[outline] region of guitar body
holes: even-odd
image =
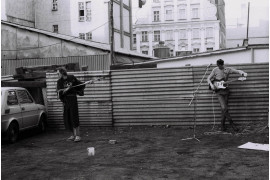
[[[215,87],[215,91],[222,90],[220,89],[225,89],[228,87],[225,85],[231,83],[229,82],[238,81],[242,81],[246,80],[246,77],[239,77],[239,78],[235,80],[229,81],[219,80],[221,81],[216,80],[212,81],[212,83]],[[209,86],[209,90],[212,90],[210,84]]]
[[[225,85],[225,81],[221,80],[222,81],[214,81],[213,84],[217,90],[222,89],[226,89],[227,87],[223,85]]]

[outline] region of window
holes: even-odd
[[[91,21],[91,1],[87,1],[89,2],[86,2],[86,21]]]
[[[79,2],[79,21],[84,21],[84,3],[83,2]]]
[[[86,39],[88,40],[92,40],[92,32],[88,32],[87,34],[86,32]]]
[[[193,48],[193,52],[196,53],[200,51],[200,49],[198,48]]]
[[[176,56],[181,56],[181,51],[176,51]]]
[[[213,37],[213,28],[206,28],[206,38],[210,38]]]
[[[160,41],[160,31],[154,31],[154,41]]]
[[[10,91],[8,92],[7,101],[7,105],[17,105],[18,104],[18,100],[16,94],[16,92],[14,91]]]
[[[209,51],[213,51],[213,47],[210,47],[205,50]]]
[[[133,43],[136,44],[136,34],[133,34]]]
[[[142,31],[142,40],[143,42],[147,42],[148,40],[147,31]]]
[[[173,11],[171,10],[166,10],[166,20],[173,20]]]
[[[148,51],[142,51],[142,54],[144,54],[148,55]]]
[[[192,8],[192,18],[194,19],[199,18],[199,9],[197,8]]]
[[[159,11],[154,11],[154,19],[155,23],[156,21],[160,21],[159,16]]]
[[[179,9],[179,19],[186,19],[186,9]]]
[[[85,39],[85,34],[83,33],[79,33],[79,38],[81,39]]]
[[[58,33],[58,25],[53,25],[53,31],[54,33]]]
[[[24,103],[33,103],[33,101],[27,91],[23,90],[18,90],[18,94],[19,102],[23,104]]]
[[[179,31],[179,39],[187,39],[187,34],[186,30],[183,30],[183,29]]]
[[[52,10],[55,11],[59,10],[58,9],[58,7],[57,0],[53,0],[52,6]]]
[[[173,31],[166,31],[166,40],[173,40]]]
[[[198,29],[194,29],[192,30],[193,38],[193,39],[197,39],[200,38],[200,30]]]

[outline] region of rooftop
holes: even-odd
[[[79,44],[91,47],[104,50],[110,52],[110,44],[100,43],[92,41],[88,41],[72,36],[55,33],[48,31],[43,30],[25,26],[8,22],[2,20],[1,23],[2,24],[8,25],[22,29],[26,30],[43,34],[45,34],[45,35],[57,38],[67,41],[73,42]],[[135,51],[131,51],[129,50],[116,48],[115,51],[117,53],[134,56],[151,59],[156,58],[154,57],[143,54],[141,54]]]

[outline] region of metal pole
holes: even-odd
[[[113,13],[113,0],[110,0],[110,4],[111,6],[110,11],[110,15],[111,31],[111,40],[110,44],[111,42],[111,47],[110,51],[111,59],[110,65],[113,65],[114,63],[114,28]]]
[[[247,35],[246,39],[248,40],[249,34],[249,16],[250,6],[250,2],[248,2],[248,12],[247,25]]]

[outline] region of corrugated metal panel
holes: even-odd
[[[179,125],[189,123],[193,117],[193,108],[188,108],[189,99],[192,95],[193,85],[193,79],[192,68],[159,69],[127,70],[129,71],[116,71],[112,72],[112,93],[114,120],[116,126],[133,125],[155,125],[170,124]]]
[[[52,65],[66,64],[69,63],[79,63],[80,66],[88,66],[88,70],[91,71],[105,70],[109,70],[109,63],[108,58],[109,60],[109,56],[108,54],[104,54],[102,55],[81,56],[71,57],[55,57],[40,59],[30,59],[10,60],[1,60],[1,67],[2,65],[1,71],[1,75],[11,75],[16,74],[16,73],[15,69],[19,67],[28,66]]]
[[[75,75],[77,78],[83,82],[88,81],[97,77],[105,77],[91,85],[86,85],[85,92],[85,96],[78,96],[79,113],[81,126],[112,126],[112,114],[111,91],[110,80],[108,71],[100,71],[90,72],[78,72],[70,73]],[[64,128],[63,121],[63,107],[61,102],[57,99],[56,88],[57,81],[57,77],[56,73],[47,73],[46,76],[47,90],[48,112],[48,123],[50,127],[57,128]]]
[[[8,75],[6,76],[1,76],[1,81],[14,81],[13,75]]]
[[[195,111],[193,104],[188,106],[193,95],[193,91],[195,91],[205,72],[205,67],[184,67],[180,68],[160,69],[125,70],[117,71],[112,71],[112,89],[113,111],[115,126],[136,125],[192,125]],[[268,113],[268,82],[269,84],[268,75],[269,75],[268,64],[246,64],[242,65],[231,65],[237,69],[242,69],[248,73],[248,77],[247,81],[241,82],[235,82],[231,84],[231,96],[229,101],[231,116],[237,122],[243,122],[267,119]],[[214,117],[219,124],[220,112],[220,106],[215,95],[209,90],[206,79],[212,69],[207,74],[199,90],[197,98],[197,124],[209,124],[214,123]]]

